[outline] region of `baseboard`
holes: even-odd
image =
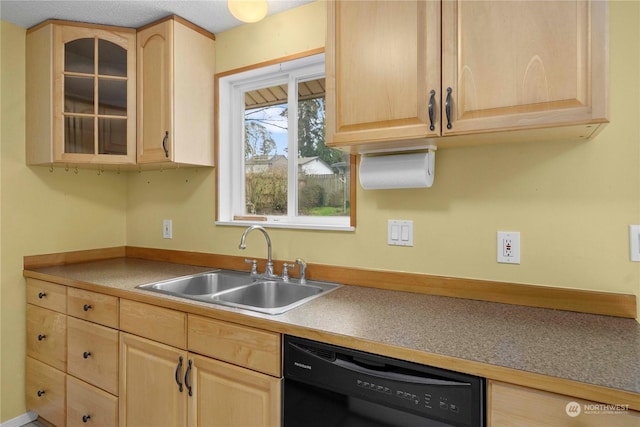
[[[33,421],[34,421],[38,418],[38,414],[30,411],[20,415],[10,420],[0,423],[0,427],[20,427]]]

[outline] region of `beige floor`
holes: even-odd
[[[23,426],[21,427],[46,427],[45,425],[41,423],[36,420],[30,423]]]

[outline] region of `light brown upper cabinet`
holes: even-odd
[[[482,143],[550,139],[591,138],[608,120],[608,5],[606,1],[446,1],[420,1],[328,2],[328,26],[326,51],[327,81],[327,145],[357,152],[411,148],[433,143],[441,147]]]
[[[123,165],[135,163],[136,95],[136,82],[135,31],[117,27],[79,24],[61,21],[47,21],[27,31],[26,50],[26,121],[27,164],[71,163],[76,164],[118,164]]]
[[[214,166],[214,85],[215,63],[215,36],[188,22],[174,16],[142,28],[137,33],[138,85],[138,107],[137,163],[175,163],[189,165]]]

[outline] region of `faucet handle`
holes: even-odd
[[[253,259],[245,259],[244,262],[248,264],[251,264],[251,275],[256,275],[257,273],[257,260]]]
[[[307,265],[305,261],[301,258],[296,258],[295,262],[299,267],[299,271],[300,273],[299,278],[300,284],[306,284],[306,271]]]
[[[297,266],[294,264],[283,263],[283,267],[282,276],[283,281],[288,282],[289,280],[288,268],[294,268]]]

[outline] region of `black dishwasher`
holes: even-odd
[[[331,345],[291,336],[284,337],[283,427],[411,427],[415,426],[428,427],[458,426],[463,427],[485,427],[485,382],[483,378]]]

